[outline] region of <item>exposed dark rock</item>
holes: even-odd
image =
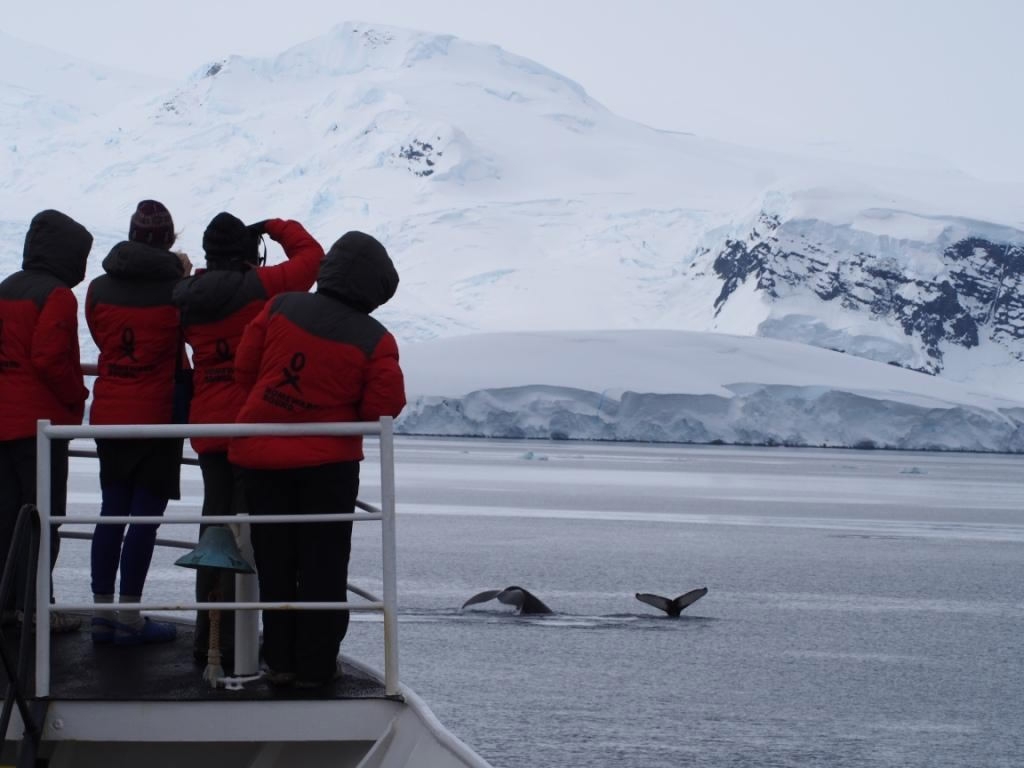
[[[1006,346],[1016,358],[1024,360],[1024,338],[1024,245],[1000,243],[978,236],[967,236],[944,248],[940,257],[946,268],[930,281],[904,272],[898,258],[864,251],[841,253],[831,243],[816,242],[806,231],[780,239],[780,218],[762,213],[746,238],[726,240],[712,264],[723,285],[714,305],[717,315],[739,285],[749,279],[756,279],[756,289],[773,298],[809,291],[823,302],[838,302],[845,309],[895,321],[907,335],[920,340],[920,347],[931,362],[923,370],[935,374],[943,368],[942,344],[973,348],[986,338]]]
[[[415,175],[425,177],[432,175],[434,171],[433,167],[435,163],[434,156],[440,157],[442,153],[435,150],[431,143],[418,140],[414,140],[408,145],[404,145],[399,149],[398,157],[407,161],[409,170]]]

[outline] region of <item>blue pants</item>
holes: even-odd
[[[141,596],[152,557],[158,524],[130,525],[125,536],[125,524],[102,524],[96,526],[91,551],[92,590],[94,594],[114,594],[114,583],[120,564],[120,595]],[[168,503],[168,498],[155,495],[146,489],[119,483],[109,483],[102,486],[101,516],[130,516],[147,517],[162,516]]]

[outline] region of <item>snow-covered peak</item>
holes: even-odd
[[[605,109],[588,97],[582,86],[534,61],[508,52],[496,45],[469,42],[450,35],[440,35],[389,26],[347,21],[321,36],[294,46],[272,58],[230,56],[197,69],[189,80],[189,85],[208,89],[209,93],[247,91],[251,88],[260,86],[279,91],[284,83],[290,88],[326,87],[333,92],[358,83],[376,90],[387,89],[412,94],[428,86],[471,90],[479,88],[493,97],[517,104],[546,102],[559,108],[576,101],[576,107],[604,113]],[[421,106],[426,107],[434,100],[439,107],[451,107],[451,101],[432,99],[436,94],[428,92]]]
[[[485,81],[506,79],[521,84],[532,84],[534,93],[545,91],[586,100],[585,90],[579,84],[536,62],[509,52],[496,45],[470,42],[451,35],[441,35],[391,26],[350,21],[338,25],[325,35],[292,47],[266,63],[275,75],[296,79],[325,76],[332,77],[378,73],[398,74],[405,69],[415,69],[424,73],[432,71],[441,77],[465,78],[479,72]]]

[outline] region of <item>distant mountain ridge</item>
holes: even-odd
[[[27,220],[41,208],[58,207],[85,222],[97,237],[89,274],[97,274],[103,253],[122,236],[136,200],[151,196],[166,201],[176,218],[182,247],[198,257],[204,223],[222,209],[252,220],[277,215],[300,219],[327,245],[349,228],[376,234],[394,255],[403,279],[398,295],[379,314],[404,343],[475,332],[649,328],[728,332],[804,342],[1014,394],[1024,382],[1021,256],[1024,245],[1024,190],[982,183],[944,169],[881,168],[744,148],[697,136],[656,130],[618,117],[593,100],[580,85],[543,66],[492,45],[352,21],[270,58],[228,57],[199,66],[187,81],[171,86],[112,75],[82,77],[83,64],[51,57],[45,81],[3,82],[7,138],[0,148],[0,187],[8,204],[0,212],[0,269],[16,267]],[[56,122],[47,116],[62,104],[76,104]],[[108,99],[119,88],[124,100]]]

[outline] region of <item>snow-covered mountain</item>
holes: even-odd
[[[399,294],[378,314],[405,345],[469,333],[653,329],[721,332],[798,341],[944,376],[1013,398],[1024,382],[1024,327],[1019,289],[1024,241],[1024,186],[985,184],[948,169],[923,170],[919,160],[875,166],[743,148],[704,137],[661,131],[615,116],[560,74],[494,46],[371,24],[349,23],[269,59],[230,57],[200,66],[186,82],[169,85],[97,70],[4,39],[4,61],[32,56],[33,68],[6,68],[0,154],[0,272],[16,268],[27,221],[40,208],[58,207],[86,224],[97,238],[88,273],[97,274],[102,254],[123,236],[136,201],[150,196],[165,201],[176,218],[182,248],[198,258],[204,224],[223,209],[250,220],[279,216],[300,219],[327,245],[350,228],[372,232],[388,246],[403,276]]]

